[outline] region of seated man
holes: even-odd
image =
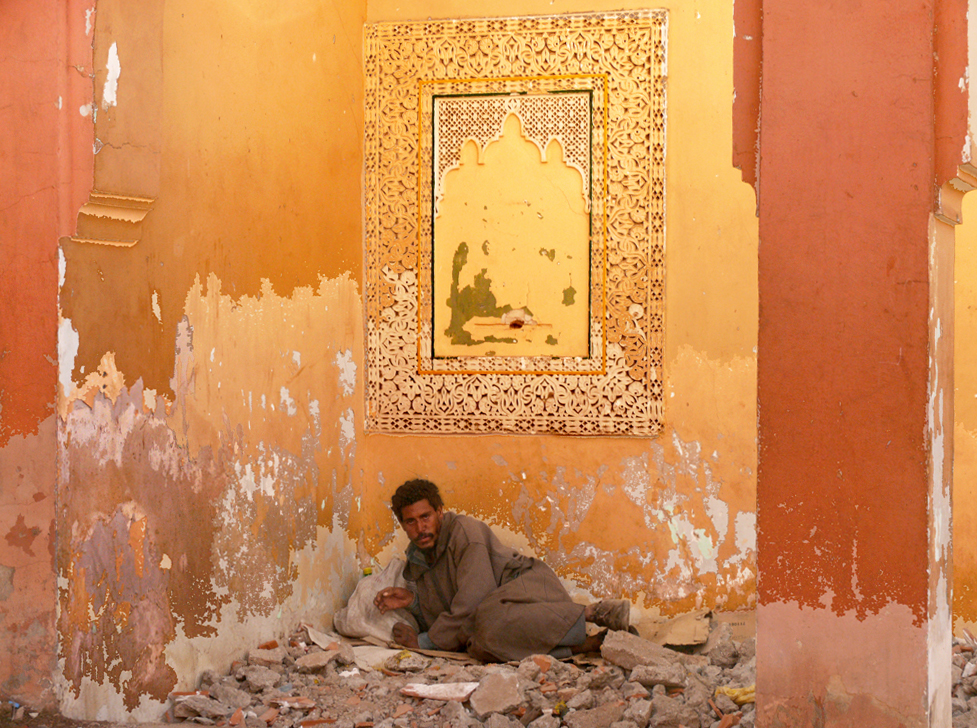
[[[487,525],[471,517],[444,511],[442,498],[436,485],[426,480],[410,480],[398,488],[392,499],[392,509],[410,539],[404,575],[411,588],[387,587],[376,594],[375,603],[381,613],[397,608],[409,608],[424,631],[419,634],[402,622],[394,626],[394,640],[405,646],[454,651],[467,650],[472,656],[483,661],[520,660],[528,655],[548,653],[563,659],[572,653],[598,651],[605,633],[587,636],[585,622],[589,621],[611,629],[627,630],[630,604],[623,600],[603,601],[587,607],[574,603],[554,572],[542,562],[503,545]]]

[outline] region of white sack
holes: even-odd
[[[333,618],[334,628],[343,636],[360,638],[369,636],[386,641],[392,640],[392,628],[397,623],[402,621],[418,631],[418,626],[414,617],[407,609],[395,609],[382,615],[373,603],[378,591],[388,587],[406,587],[403,571],[406,562],[396,557],[380,572],[362,578],[358,583],[346,607],[337,611]]]

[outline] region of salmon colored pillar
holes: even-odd
[[[965,23],[938,24],[940,13],[963,13],[965,8],[931,1],[874,3],[764,0],[762,20],[762,78],[759,178],[759,399],[757,724],[763,728],[950,726],[949,486],[952,438],[952,227],[939,220],[939,189],[951,165],[944,156],[963,150],[963,126],[943,116],[959,113],[965,127],[966,88],[947,96],[946,70],[954,65],[962,78],[966,58]],[[943,129],[960,137],[947,145]]]
[[[78,209],[87,197],[92,183],[93,159],[91,29],[94,18],[94,0],[5,0],[0,3],[0,636],[0,697],[38,708],[57,707],[57,568],[54,560],[57,445],[59,237],[72,234]]]

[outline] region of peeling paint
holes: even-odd
[[[118,51],[117,43],[113,42],[109,48],[106,66],[107,74],[103,89],[102,98],[102,108],[105,109],[117,105],[117,98],[118,84],[121,74],[121,66]]]
[[[71,320],[62,318],[59,323],[58,334],[58,363],[59,377],[62,393],[66,394],[72,391],[72,373],[80,342],[78,332],[74,329]]]
[[[342,352],[337,352],[335,362],[340,371],[339,379],[343,392],[344,396],[351,396],[354,391],[356,380],[356,364],[354,363],[351,350],[347,349]]]

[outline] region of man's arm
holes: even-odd
[[[470,541],[462,547],[456,569],[457,591],[451,602],[450,609],[439,616],[430,627],[428,636],[434,645],[443,650],[454,650],[465,649],[470,636],[471,620],[476,609],[487,596],[497,588],[487,545],[480,542]]]

